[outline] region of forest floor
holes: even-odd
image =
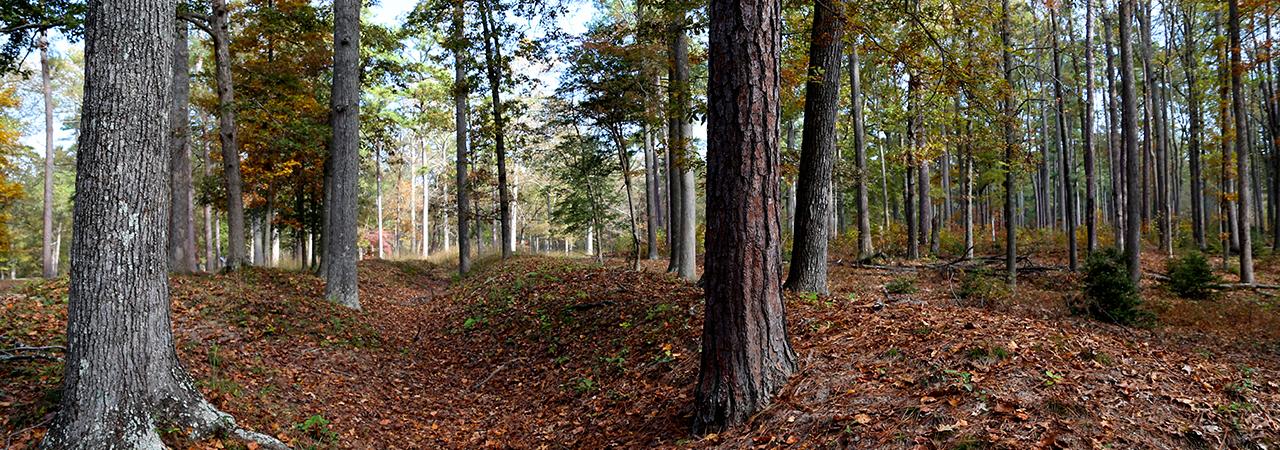
[[[1156,324],[1130,329],[1069,315],[1067,299],[1078,292],[1078,275],[1056,270],[1028,270],[1014,294],[970,280],[960,270],[900,267],[861,268],[833,260],[831,296],[787,295],[789,330],[801,368],[772,404],[748,423],[727,433],[696,438],[688,434],[702,320],[701,290],[661,273],[666,264],[647,260],[641,273],[623,270],[624,261],[610,260],[602,267],[580,259],[526,256],[503,262],[484,260],[464,279],[424,262],[365,261],[360,264],[362,312],[348,311],[322,301],[322,282],[310,274],[253,268],[231,275],[173,277],[173,319],[179,354],[208,398],[249,427],[277,436],[297,448],[634,448],[641,447],[748,448],[1276,448],[1280,438],[1280,301],[1265,293],[1237,290],[1200,303],[1177,299],[1153,283],[1143,289]],[[62,367],[59,352],[10,352],[0,354],[0,426],[6,448],[33,448],[53,415]],[[0,291],[0,349],[60,345],[64,342],[66,279],[11,285]],[[167,436],[176,448],[243,448],[237,441],[184,442]],[[1261,258],[1261,282],[1276,281],[1280,259]],[[1147,267],[1162,267],[1158,256]]]

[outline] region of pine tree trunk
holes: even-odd
[[[1235,136],[1237,160],[1238,225],[1238,233],[1240,237],[1239,275],[1241,284],[1250,284],[1254,283],[1251,229],[1251,193],[1248,178],[1251,155],[1242,74],[1246,69],[1242,61],[1239,10],[1238,0],[1229,0],[1228,25],[1231,67],[1230,76],[1231,83],[1233,116],[1235,123]]]
[[[754,413],[764,408],[796,369],[796,357],[788,338],[779,279],[781,234],[779,228],[778,144],[781,29],[779,5],[776,1],[744,0],[712,0],[710,4],[708,107],[707,191],[707,210],[717,212],[707,217],[706,302],[699,380],[695,397],[694,433],[711,433],[744,422]]]
[[[360,29],[359,18],[360,0],[334,0],[334,70],[331,103],[331,123],[333,131],[329,157],[330,163],[329,204],[325,206],[328,214],[328,233],[324,239],[325,251],[324,264],[326,285],[325,297],[331,301],[355,309],[361,308],[358,294],[356,262],[359,258],[358,237],[359,143],[359,39]]]
[[[1127,199],[1126,212],[1125,249],[1130,278],[1136,284],[1141,278],[1140,242],[1141,216],[1140,208],[1142,203],[1139,191],[1139,160],[1137,138],[1137,101],[1134,85],[1132,40],[1130,33],[1132,0],[1119,0],[1119,24],[1118,41],[1120,49],[1120,66],[1122,115],[1122,127],[1123,141],[1126,164],[1126,195]]]
[[[236,114],[231,66],[229,18],[229,11],[225,0],[213,0],[213,36],[215,60],[215,78],[217,85],[219,116],[219,135],[221,147],[227,200],[228,240],[226,270],[236,270],[246,262],[245,245],[244,212],[242,191],[243,187],[240,168],[240,153],[237,144]]]
[[[39,47],[41,71],[41,89],[43,97],[44,117],[44,168],[43,179],[44,183],[42,221],[43,226],[42,247],[42,277],[47,278],[53,278],[57,276],[57,265],[56,252],[53,246],[54,237],[53,220],[54,198],[54,154],[53,105],[50,68],[48,56],[48,46],[47,31],[41,31],[39,42]]]
[[[836,159],[835,123],[839,104],[839,79],[844,26],[829,0],[818,0],[814,9],[809,56],[808,79],[806,85],[804,121],[802,134],[800,164],[797,182],[797,211],[789,273],[784,289],[800,292],[815,292],[827,295],[827,257],[831,206],[832,174]]]
[[[868,170],[866,162],[866,142],[860,72],[861,68],[858,48],[856,44],[852,44],[849,59],[851,114],[854,126],[853,131],[854,148],[856,205],[858,241],[858,256],[861,261],[873,255],[874,251],[871,233],[871,226],[868,200],[869,184]]]
[[[169,202],[168,169],[175,5],[173,0],[156,0],[148,2],[89,2],[85,25],[85,87],[78,149],[67,325],[67,353],[59,409],[42,444],[45,449],[122,448],[165,449],[156,427],[163,425],[189,431],[197,438],[228,430],[242,437],[252,435],[274,448],[285,448],[278,441],[238,429],[231,418],[205,401],[177,357],[171,328],[167,260]]]
[[[465,17],[463,0],[454,0],[451,29],[452,37],[451,50],[454,61],[453,99],[454,105],[455,141],[456,201],[458,210],[457,222],[459,274],[465,275],[470,270],[471,260],[471,240],[469,236],[471,217],[470,209],[468,151],[469,107],[466,62],[468,58],[465,52]]]

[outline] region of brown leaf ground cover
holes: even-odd
[[[298,448],[749,448],[1255,448],[1280,446],[1280,377],[1280,325],[1275,299],[1250,291],[1232,291],[1211,301],[1178,300],[1153,284],[1143,294],[1161,322],[1149,327],[1122,328],[1068,315],[1065,303],[1079,289],[1076,276],[1055,271],[1028,273],[1014,293],[964,271],[864,269],[841,263],[832,266],[832,296],[788,295],[789,329],[802,367],[773,404],[746,425],[724,434],[695,439],[688,432],[702,318],[700,289],[665,276],[656,261],[640,273],[623,270],[619,260],[600,267],[581,260],[521,256],[509,262],[484,261],[465,279],[423,262],[366,261],[360,265],[362,312],[347,311],[322,301],[322,281],[308,274],[256,268],[233,275],[174,277],[174,325],[180,355],[207,396],[246,425],[275,435]],[[7,448],[30,448],[42,434],[56,400],[61,364],[55,351],[0,363],[0,424]],[[0,296],[0,348],[61,345],[65,316],[65,279],[14,286]],[[239,448],[237,441],[182,442],[175,434],[168,439],[178,448]]]

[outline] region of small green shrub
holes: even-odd
[[[338,433],[330,428],[331,422],[322,415],[314,415],[309,417],[301,423],[295,424],[295,428],[301,431],[312,438],[323,442],[334,443],[338,441]]]
[[[1169,260],[1166,265],[1168,279],[1164,283],[1166,287],[1175,294],[1182,298],[1199,300],[1208,298],[1212,295],[1214,287],[1220,281],[1213,272],[1209,261],[1200,252],[1189,252],[1179,258]]]
[[[960,289],[957,293],[962,299],[979,302],[985,304],[1006,298],[1010,294],[1007,284],[1004,280],[992,274],[990,270],[985,268],[966,271],[961,281]]]
[[[916,279],[913,277],[898,277],[885,284],[884,289],[890,294],[911,294],[917,292]]]
[[[1087,315],[1101,321],[1127,325],[1137,324],[1149,318],[1149,313],[1141,309],[1142,300],[1138,293],[1137,286],[1130,279],[1123,254],[1113,248],[1097,251],[1087,259],[1084,270],[1083,303],[1072,307],[1074,313]]]

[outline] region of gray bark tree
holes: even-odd
[[[1251,229],[1251,193],[1249,187],[1249,171],[1251,154],[1242,74],[1246,69],[1242,60],[1240,20],[1239,15],[1239,0],[1228,0],[1228,30],[1230,47],[1232,106],[1235,126],[1237,189],[1238,196],[1237,227],[1240,243],[1239,260],[1240,268],[1239,276],[1241,284],[1250,284],[1254,283]]]
[[[816,292],[824,295],[828,293],[827,258],[832,197],[832,174],[836,159],[836,118],[839,105],[839,79],[844,26],[831,0],[816,0],[814,7],[809,54],[808,77],[806,83],[800,161],[797,183],[797,210],[789,272],[784,289],[799,292]]]
[[[42,277],[47,278],[57,277],[57,252],[54,247],[53,209],[54,205],[54,156],[53,105],[50,68],[48,56],[48,47],[47,30],[41,32],[39,43],[39,47],[41,70],[41,88],[43,97],[45,142],[44,149],[44,183],[42,221],[43,226],[42,251]]]
[[[192,195],[192,173],[189,142],[189,99],[188,24],[182,21],[175,21],[175,37],[172,72],[172,103],[170,108],[171,138],[169,142],[170,198],[172,208],[169,220],[169,270],[179,273],[193,273],[197,271],[197,263]]]
[[[489,0],[480,0],[481,19],[485,42],[486,73],[489,80],[494,131],[494,143],[497,165],[497,176],[502,259],[510,258],[514,251],[514,234],[512,217],[510,191],[507,179],[505,139],[505,118],[500,93],[503,82],[503,62],[499,32]]]
[[[1140,240],[1142,195],[1139,191],[1139,150],[1137,140],[1138,127],[1137,120],[1137,98],[1135,92],[1133,71],[1134,67],[1131,32],[1132,8],[1132,0],[1119,0],[1118,13],[1118,33],[1117,40],[1119,45],[1122,112],[1121,116],[1125,166],[1126,203],[1125,250],[1130,279],[1136,284],[1141,278]]]
[[[167,267],[168,167],[175,1],[157,0],[146,2],[88,2],[85,26],[85,84],[73,216],[67,334],[67,354],[59,409],[41,446],[47,449],[165,449],[156,427],[162,424],[188,430],[197,438],[227,431],[274,448],[288,448],[275,439],[239,428],[232,419],[204,399],[177,358],[170,321],[170,305]]]
[[[866,162],[866,143],[864,114],[863,110],[860,59],[857,44],[852,44],[849,61],[851,101],[851,114],[854,125],[853,129],[855,176],[856,206],[858,238],[858,251],[859,259],[867,259],[874,253],[869,212],[869,180]]]
[[[696,187],[691,163],[694,156],[689,148],[689,140],[692,130],[688,113],[692,100],[690,90],[690,75],[686,21],[681,11],[670,25],[670,66],[668,128],[669,173],[672,178],[671,201],[672,226],[670,231],[672,238],[670,271],[674,272],[684,280],[693,281],[697,279],[696,266]]]
[[[465,274],[470,270],[471,260],[471,240],[469,236],[470,215],[469,194],[468,140],[469,116],[467,74],[466,63],[467,59],[465,40],[465,13],[463,0],[454,0],[450,46],[454,62],[454,84],[453,89],[456,157],[455,155],[457,194],[456,200],[458,211],[457,215],[459,263],[458,269],[460,274]]]
[[[360,89],[359,70],[360,0],[334,0],[334,70],[331,103],[331,125],[333,133],[330,146],[326,209],[328,227],[324,242],[325,298],[348,308],[360,309],[357,281],[358,238],[359,142],[359,99]]]

